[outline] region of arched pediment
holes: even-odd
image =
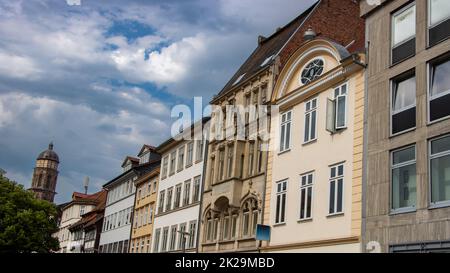
[[[274,95],[272,100],[275,101],[300,88],[318,80],[329,72],[335,69],[341,65],[341,60],[349,56],[350,55],[344,47],[334,42],[324,39],[319,38],[309,42],[300,47],[290,58],[282,70],[275,86]]]

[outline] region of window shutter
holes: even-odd
[[[336,119],[336,102],[335,100],[327,99],[327,109],[326,126],[326,130],[330,132],[331,133],[335,133],[336,131],[335,121]]]

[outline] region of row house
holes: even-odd
[[[328,97],[334,101],[336,111],[342,111],[342,98],[351,106],[355,105],[356,92],[361,88],[361,75],[355,76],[358,80],[348,80],[357,72],[349,71],[311,91],[309,87],[315,87],[320,76],[325,77],[338,70],[356,69],[354,63],[364,60],[362,56],[350,54],[364,47],[364,22],[359,16],[359,4],[354,1],[340,1],[320,0],[292,21],[269,37],[258,37],[258,46],[211,103],[215,107],[212,113],[211,138],[208,149],[206,169],[205,190],[203,194],[199,252],[234,252],[277,251],[298,236],[298,216],[295,212],[299,206],[298,189],[301,175],[316,170],[321,179],[329,167],[322,159],[310,160],[312,155],[319,156],[315,153],[327,151],[327,147],[345,142],[348,147],[353,148],[353,117],[348,115],[345,125],[349,124],[348,130],[342,130],[344,125],[336,127],[336,131],[327,137],[324,132],[318,132],[324,125],[325,115],[316,116],[318,107],[325,109]],[[327,227],[320,228],[326,233],[321,236],[297,238],[298,244],[342,237],[354,244],[348,251],[356,251],[361,234],[352,235],[351,207],[344,216],[335,220],[343,222],[339,232],[329,232]],[[276,206],[275,183],[290,180],[292,185],[288,190],[286,182],[281,188],[293,196],[281,201],[287,218],[282,221],[276,221]],[[353,164],[353,154],[349,152],[329,164],[336,164],[336,170],[343,172],[337,163],[347,162],[345,171],[348,179],[352,178]],[[257,225],[270,225],[273,232],[269,243],[263,244],[256,240]],[[290,119],[300,120],[306,114],[309,118],[308,137],[304,143],[299,124],[291,131]],[[306,224],[311,231],[318,225],[324,224],[333,225],[333,221],[322,221],[322,216],[311,221],[313,226]],[[325,185],[315,190],[320,199],[327,197],[329,189]],[[345,184],[348,203],[352,201],[352,180]],[[230,106],[242,106],[248,110],[245,114],[230,112]],[[281,127],[277,126],[280,117],[272,115],[280,108],[285,112]],[[275,139],[271,135],[282,135],[282,147],[273,148]],[[321,41],[316,45],[309,41],[316,36]],[[244,128],[244,134],[234,131],[229,128]],[[294,101],[289,98],[295,94],[301,98]],[[307,151],[307,155],[297,146],[297,142]],[[290,102],[278,105],[282,98]],[[306,99],[312,99],[305,111]],[[339,87],[339,94],[335,96],[333,90]],[[325,218],[324,208],[317,206]],[[327,139],[334,140],[335,144],[328,144]],[[360,65],[355,65],[360,71],[364,68]],[[349,57],[345,65],[340,62]],[[319,204],[327,203],[328,197]],[[283,91],[274,89],[283,86]],[[296,110],[288,113],[289,107]],[[348,91],[344,85],[348,81]],[[287,153],[291,146],[293,152]],[[306,41],[310,47],[304,47]]]
[[[107,192],[103,190],[95,194],[90,195],[91,199],[97,204],[93,209],[88,212],[84,213],[79,221],[69,227],[70,232],[72,237],[72,246],[75,250],[71,252],[86,253],[98,253],[99,249],[100,234],[101,234],[103,224],[104,208],[105,210]]]
[[[153,228],[153,245],[152,252],[197,252],[197,244],[201,197],[203,190],[204,155],[206,151],[207,143],[205,136],[209,118],[203,118],[202,120],[195,123],[189,128],[178,135],[162,143],[156,150],[162,157],[161,170],[159,178],[159,184],[157,205]]]
[[[159,167],[160,163],[160,155],[154,151],[153,146],[145,145],[139,154],[139,158],[130,157],[126,157],[122,165],[123,172],[118,176],[107,183],[102,187],[108,191],[104,219],[100,241],[99,252],[104,253],[128,253],[130,249],[130,245],[134,208],[136,196],[136,182],[141,177]]]
[[[364,205],[363,213],[364,229],[364,249],[368,252],[450,252],[450,224],[448,216],[450,212],[450,41],[450,0],[382,0],[378,6],[361,0],[361,14],[366,21],[366,29],[368,60],[366,92],[365,162]]]

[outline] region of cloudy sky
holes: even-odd
[[[171,108],[177,104],[192,104],[193,96],[202,96],[205,103],[221,89],[257,45],[257,35],[270,35],[278,27],[287,23],[312,4],[314,0],[17,0],[0,0],[0,168],[7,170],[7,176],[29,187],[36,157],[53,140],[61,161],[56,203],[70,200],[72,191],[82,191],[82,182],[85,175],[91,178],[91,192],[99,190],[101,186],[121,172],[120,165],[126,155],[136,155],[143,143],[157,145],[170,136],[171,123],[175,120],[170,117]],[[82,5],[70,5],[79,1]]]

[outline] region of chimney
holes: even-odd
[[[86,194],[88,193],[89,179],[89,177],[85,177],[84,181],[84,185],[85,193]]]
[[[305,30],[304,36],[303,36],[305,40],[306,41],[313,40],[317,35],[311,27],[310,26],[306,32]]]
[[[259,35],[258,38],[258,43],[259,45],[263,43],[267,38],[261,35]]]

